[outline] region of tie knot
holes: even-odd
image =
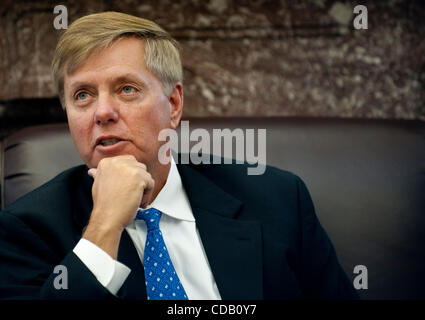
[[[150,208],[145,210],[143,210],[139,208],[135,219],[138,220],[143,219],[146,223],[148,232],[149,231],[159,229],[159,221],[161,217],[162,213],[158,210],[154,208]]]

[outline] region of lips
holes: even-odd
[[[121,141],[121,140],[114,138],[110,139],[103,139],[98,143],[104,146],[111,145],[112,145],[120,141]]]
[[[112,146],[122,141],[124,141],[125,140],[120,137],[116,136],[101,136],[97,138],[95,143],[95,147],[101,146],[105,147],[110,146]]]

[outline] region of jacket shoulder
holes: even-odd
[[[85,165],[78,165],[80,166],[73,167],[62,172],[50,180],[33,190],[19,198],[5,208],[3,211],[6,212],[18,215],[31,211],[43,208],[43,210],[47,210],[50,207],[62,207],[67,204],[63,202],[67,197],[78,185],[81,178],[88,170]]]
[[[202,164],[198,165],[190,164],[189,166],[216,183],[225,185],[232,184],[237,184],[240,188],[245,185],[250,186],[253,184],[258,185],[272,185],[275,187],[280,187],[292,188],[297,184],[301,182],[302,184],[302,179],[297,175],[295,173],[272,166],[266,165],[263,173],[258,175],[250,174],[249,168],[253,167],[246,163],[243,164]]]
[[[260,175],[249,175],[247,169],[252,166],[246,164],[203,164],[199,165],[189,164],[190,169],[194,169],[199,173],[224,191],[243,202],[249,206],[257,207],[259,204],[273,208],[283,207],[296,209],[301,194],[307,192],[307,196],[309,197],[308,191],[302,179],[297,175],[289,171],[279,169],[272,166],[266,166],[264,173]]]

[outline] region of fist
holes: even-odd
[[[108,228],[116,228],[121,230],[134,220],[139,206],[145,207],[149,204],[154,188],[154,181],[147,170],[146,165],[137,161],[135,157],[131,155],[124,155],[114,157],[101,159],[96,169],[92,168],[87,173],[94,178],[92,190],[93,206],[92,214],[90,219],[92,223]]]

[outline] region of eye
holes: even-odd
[[[122,91],[126,94],[130,94],[134,92],[135,90],[136,89],[130,86],[124,86],[122,89]]]
[[[83,100],[87,99],[88,95],[88,93],[86,92],[79,92],[76,97],[78,101],[79,100]]]

